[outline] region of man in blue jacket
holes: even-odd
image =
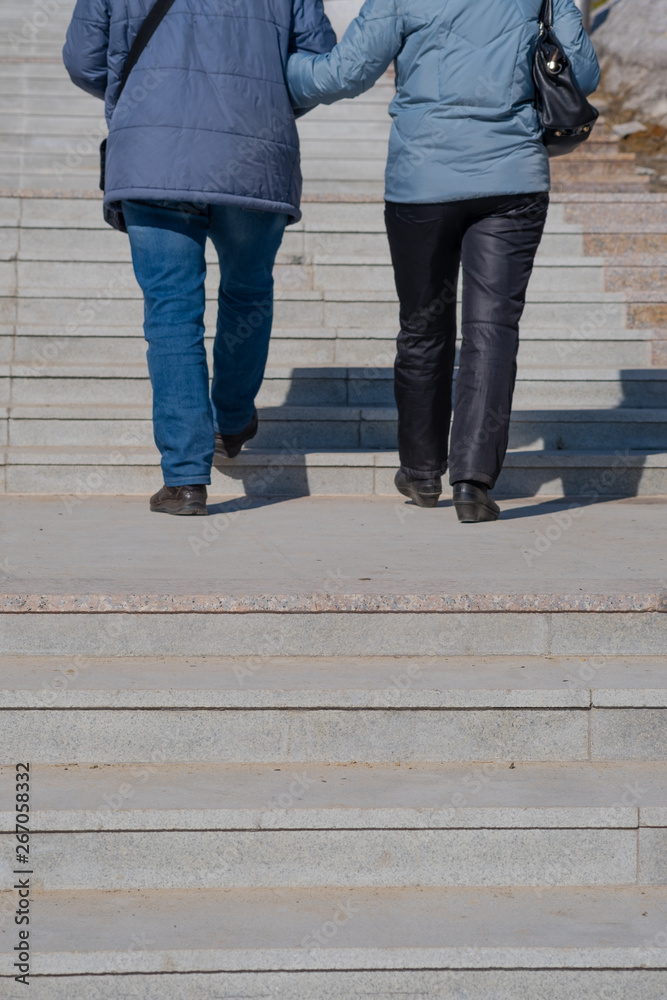
[[[257,432],[255,400],[264,376],[273,316],[273,267],[286,225],[300,219],[301,180],[299,141],[285,78],[288,56],[297,52],[320,54],[330,51],[337,40],[319,0],[176,0],[155,31],[119,97],[122,73],[132,44],[152,5],[152,0],[77,0],[64,51],[64,61],[74,83],[105,101],[109,129],[104,199],[106,219],[129,232],[135,274],[144,294],[147,355],[153,393],[154,435],[161,454],[164,486],[150,501],[152,511],[186,515],[205,514],[214,450],[232,459]],[[210,236],[219,257],[221,273],[211,392],[204,342],[205,243]]]

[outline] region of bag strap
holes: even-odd
[[[544,0],[540,16],[540,23],[548,30],[552,29],[554,20],[553,17],[553,0]]]
[[[135,66],[159,25],[176,0],[157,0],[139,29],[131,47],[121,76],[120,85],[116,100],[120,98],[132,70]]]

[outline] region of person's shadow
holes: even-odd
[[[260,410],[260,434],[233,462],[216,455],[215,466],[224,478],[224,491],[229,493],[230,482],[239,484],[243,497],[210,507],[215,512],[223,513],[315,494],[341,495],[340,479],[345,469],[345,455],[361,451],[396,452],[396,422],[393,394],[393,371],[389,368],[328,368],[316,369],[294,369],[281,406]],[[615,498],[630,498],[640,494],[648,456],[667,450],[664,420],[653,412],[667,407],[667,381],[650,378],[651,369],[623,370],[620,374],[622,397],[616,407],[544,409],[516,406],[510,429],[510,452],[493,496],[499,499],[525,499],[545,494],[545,501],[504,511],[505,519],[535,516],[556,510],[564,504],[585,506]],[[308,407],[314,407],[324,419],[308,418]],[[333,452],[338,458],[326,459]]]
[[[667,381],[650,378],[651,368],[620,371],[622,398],[614,408],[571,408],[559,410],[516,410],[510,432],[510,455],[498,483],[497,495],[505,499],[533,496],[558,490],[564,495],[561,501],[549,500],[503,513],[506,519],[532,516],[545,513],[563,504],[587,506],[612,499],[637,497],[640,493],[649,456],[667,450],[666,422],[659,414],[655,417],[653,411],[667,407]],[[590,465],[585,464],[587,452],[590,456]],[[554,476],[554,466],[559,468]]]

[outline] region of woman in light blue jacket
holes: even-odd
[[[519,322],[548,207],[549,163],[535,107],[532,74],[542,0],[368,0],[340,43],[327,55],[294,54],[288,62],[288,82],[294,105],[303,108],[356,96],[371,88],[395,59],[397,94],[389,108],[393,122],[386,175],[386,221],[401,309],[395,377],[401,467],[395,480],[399,491],[421,506],[434,507],[442,491],[441,475],[449,468],[458,518],[465,523],[497,519],[500,510],[487,493],[495,485],[505,457],[516,372]],[[599,82],[599,65],[574,0],[554,0],[555,30],[584,93],[591,94]],[[456,292],[461,265],[463,272],[462,338],[451,445],[448,449],[456,333]]]

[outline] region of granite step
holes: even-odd
[[[30,822],[34,835],[61,832],[251,831],[384,830],[567,830],[628,829],[653,830],[667,826],[667,764],[616,761],[607,763],[531,763],[510,767],[507,762],[424,764],[301,764],[298,768],[290,764],[173,764],[168,762],[101,766],[90,764],[33,765],[31,772],[34,788]],[[13,802],[0,803],[0,832],[11,832],[15,821]],[[63,701],[63,690],[52,689],[41,703],[50,707]],[[572,681],[583,668],[580,660],[566,665]],[[10,769],[0,767],[5,789],[9,787]],[[67,677],[67,663],[51,677]],[[22,704],[35,704],[23,691]],[[82,694],[77,700],[79,705],[89,704]]]
[[[74,364],[44,363],[28,365],[16,363],[0,366],[0,405],[69,405],[73,404],[146,405],[151,401],[151,388],[145,364]],[[516,409],[555,408],[664,408],[667,404],[667,368],[637,368],[619,369],[560,367],[537,368],[524,365],[520,368],[515,393]],[[269,366],[257,400],[260,407],[303,406],[393,407],[394,403],[393,352],[385,351],[377,354],[376,367]]]
[[[287,1000],[388,999],[397,995],[433,998],[451,996],[481,1000],[512,1000],[520,996],[557,1000],[568,994],[587,1000],[621,994],[628,1000],[660,1000],[666,987],[664,936],[665,888],[620,887],[614,888],[484,889],[285,889],[171,891],[43,892],[40,927],[35,930],[33,994],[52,1000],[116,1000],[120,995],[146,1000],[159,992],[166,1000],[223,998],[278,996]],[[18,984],[4,993],[11,1000],[19,997]],[[7,942],[4,961],[10,962]]]
[[[132,298],[141,296],[130,265],[111,262],[67,261],[36,261],[19,259],[0,261],[0,294],[7,296],[38,297],[115,297]],[[315,263],[278,264],[275,269],[276,288],[286,291],[350,292],[355,290],[360,293],[385,292],[395,294],[395,280],[391,266],[384,252],[376,259],[365,254],[357,259],[346,254],[326,254]],[[531,294],[546,292],[566,294],[603,292],[603,258],[543,258],[537,260],[531,280]],[[218,264],[210,263],[208,286],[210,295],[216,290],[220,282]]]
[[[104,295],[89,297],[53,297],[53,293],[40,296],[0,296],[0,327],[5,336],[13,335],[14,331],[47,333],[57,341],[78,336],[113,336],[128,327],[134,336],[142,329],[143,313],[141,298],[134,291],[130,270],[121,287],[109,287]],[[523,330],[562,331],[568,340],[596,338],[602,330],[628,329],[628,336],[642,338],[648,329],[664,327],[664,305],[662,292],[537,292],[530,288],[522,326]],[[371,338],[377,330],[397,332],[398,303],[394,292],[278,290],[275,303],[275,329],[289,329],[295,335],[318,336],[317,330],[352,331],[352,337],[365,330]],[[209,286],[208,307],[214,314],[216,297],[215,289]]]
[[[667,451],[667,409],[589,409],[515,410],[510,429],[510,450],[591,451],[602,449]],[[10,406],[5,417],[0,409],[0,442],[15,448],[82,447],[124,447],[128,445],[150,447],[154,441],[150,406],[137,407],[86,405]],[[394,408],[366,407],[285,406],[261,409],[259,432],[252,445],[256,449],[279,450],[286,440],[299,449],[396,449],[397,416]]]
[[[397,454],[390,450],[372,451],[355,448],[322,451],[297,448],[293,440],[282,439],[280,449],[246,449],[233,464],[221,458],[215,460],[213,493],[223,496],[278,497],[331,496],[395,496],[394,477],[400,462]],[[496,491],[496,497],[655,497],[667,495],[667,454],[663,449],[533,450],[534,439],[529,450],[509,451]],[[159,457],[155,447],[136,446],[136,433],[131,429],[128,436],[110,446],[4,447],[0,452],[0,469],[6,494],[104,495],[151,495],[160,483]]]
[[[664,656],[552,657],[495,655],[428,657],[360,657],[262,656],[199,660],[196,647],[189,658],[103,660],[98,656],[66,667],[50,658],[19,671],[26,658],[12,656],[3,672],[0,761],[12,761],[16,744],[33,765],[187,764],[395,764],[490,761],[495,763],[647,761],[667,761],[667,694]],[[256,646],[269,615],[212,615],[203,633],[226,629],[231,645]],[[128,613],[123,627],[162,643],[168,640],[165,617],[189,631],[186,614]],[[6,614],[6,642],[15,626],[34,632],[50,617],[54,640],[61,630],[60,615]],[[360,627],[367,634],[393,627],[385,614],[356,614],[344,626],[351,640]],[[296,642],[329,625],[326,615],[287,615]],[[67,629],[72,642],[80,639],[91,626],[99,631],[99,614],[79,611]],[[397,625],[404,632],[424,628],[423,642],[432,640],[425,614],[406,614]],[[459,622],[448,616],[440,625],[460,644]],[[487,615],[468,615],[470,631],[488,628]],[[507,629],[521,628],[521,615],[508,615]],[[609,628],[623,627],[622,615],[612,615]],[[581,615],[595,629],[595,614]],[[270,626],[271,632],[284,626],[279,620]],[[636,855],[632,864],[632,881],[636,880]],[[636,821],[632,841],[636,852]]]
[[[127,263],[131,261],[129,241],[109,228],[100,229],[99,204],[92,200],[91,205],[95,210],[86,220],[89,226],[82,230],[76,228],[76,223],[83,220],[83,213],[77,212],[78,218],[69,219],[69,228],[63,225],[46,228],[22,224],[21,228],[10,224],[0,229],[2,258],[6,260],[102,263]],[[340,227],[337,231],[325,217],[319,226],[314,212],[306,211],[305,225],[287,229],[277,260],[282,264],[303,264],[324,263],[348,256],[354,260],[364,257],[371,263],[391,264],[387,238],[376,212],[366,214],[366,219],[358,219],[355,232]],[[580,257],[584,266],[583,234],[575,226],[565,227],[556,218],[546,232],[537,260]],[[216,263],[215,251],[210,242],[207,247],[207,259],[210,264]]]
[[[100,326],[93,330],[21,325],[0,327],[0,362],[39,368],[54,362],[79,366],[94,361],[98,364],[145,364],[146,346],[139,321],[136,326],[113,328]],[[651,366],[657,332],[649,329],[628,330],[591,325],[590,330],[522,328],[519,359],[522,366],[544,368],[554,363],[563,366],[594,368],[604,358],[606,366],[621,369]],[[398,320],[394,326],[381,329],[332,327],[298,328],[273,327],[268,362],[270,366],[294,366],[306,364],[374,367],[384,359],[387,366],[391,366],[396,349]],[[212,371],[213,331],[205,338],[209,364]]]
[[[314,830],[197,830],[76,832],[76,852],[71,851],[72,833],[31,833],[31,866],[40,872],[41,891],[187,889],[333,888],[444,887],[479,886],[513,887],[582,886],[664,886],[667,828],[638,830],[633,828],[578,829],[386,829],[340,830],[333,828]],[[2,885],[11,885],[13,877],[9,861],[0,862]],[[178,865],[168,863],[178,857]]]

